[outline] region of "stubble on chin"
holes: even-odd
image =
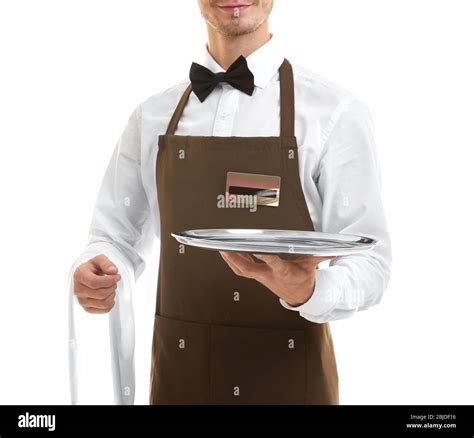
[[[272,3],[269,3],[266,7],[264,13],[260,16],[252,19],[247,23],[242,23],[243,18],[232,17],[230,22],[221,23],[214,17],[208,14],[202,13],[202,15],[208,25],[214,30],[227,37],[236,37],[252,33],[258,30],[267,20],[272,8]]]

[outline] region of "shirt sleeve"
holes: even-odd
[[[110,404],[113,393],[116,404],[133,404],[135,388],[134,363],[134,322],[132,292],[135,282],[144,270],[146,260],[152,249],[154,234],[150,207],[142,181],[140,160],[141,140],[140,128],[141,120],[140,106],[131,115],[116,145],[104,175],[95,206],[89,232],[89,240],[84,250],[72,265],[69,275],[69,352],[71,399],[73,404],[81,403],[98,404],[102,403]],[[86,313],[77,302],[73,293],[72,275],[78,265],[100,254],[104,254],[117,266],[122,278],[118,284],[115,302],[112,311],[105,315],[93,315]]]
[[[141,111],[139,106],[132,114],[116,146],[103,179],[102,184],[96,202],[89,234],[89,245],[99,246],[103,245],[104,249],[112,246],[120,253],[124,263],[133,273],[136,280],[144,270],[146,259],[151,252],[153,241],[153,228],[150,207],[142,181],[140,156],[141,150]]]
[[[341,104],[330,122],[332,126],[323,147],[319,168],[315,180],[323,201],[322,218],[322,231],[326,232],[362,235],[376,239],[379,243],[372,250],[357,254],[338,257],[330,263],[328,267],[317,269],[314,293],[308,301],[299,306],[291,306],[280,298],[280,303],[287,308],[299,312],[301,316],[312,322],[321,323],[350,317],[359,310],[364,310],[380,301],[389,281],[392,257],[390,239],[382,199],[380,168],[378,163],[372,118],[367,106],[360,100],[354,98]]]

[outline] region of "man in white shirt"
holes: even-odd
[[[112,156],[97,199],[87,247],[73,267],[73,291],[80,305],[89,313],[111,312],[116,300],[122,300],[121,311],[115,318],[115,329],[123,335],[132,282],[142,274],[154,237],[160,237],[162,248],[154,340],[151,403],[285,403],[337,404],[337,375],[328,322],[348,317],[379,302],[390,277],[391,250],[381,197],[380,177],[370,114],[365,104],[352,94],[324,78],[286,61],[269,29],[268,20],[274,1],[198,0],[208,28],[208,42],[201,65],[192,66],[190,78],[146,100],[135,109]],[[318,269],[319,256],[286,261],[276,256],[258,256],[260,264],[246,254],[223,252],[219,260],[216,253],[194,249],[180,258],[168,231],[180,231],[179,226],[202,228],[199,224],[210,224],[221,213],[207,208],[206,187],[212,192],[221,187],[203,172],[215,172],[227,170],[282,176],[280,207],[259,207],[260,216],[235,212],[228,223],[235,228],[269,228],[304,229],[335,233],[360,234],[376,239],[379,244],[369,252],[333,258],[329,266]],[[275,327],[304,347],[265,380],[260,372],[286,356],[270,333]],[[278,144],[292,137],[286,146],[298,153],[289,167],[276,166],[272,147],[265,151],[246,140],[262,137]],[[246,306],[224,303],[221,293],[214,295],[208,290],[221,289],[230,282],[229,290],[244,289],[262,297]],[[116,364],[116,402],[133,404],[133,395],[124,401],[122,388],[134,386],[126,362]],[[185,194],[200,199],[193,222],[184,222],[171,203],[179,204]],[[273,392],[272,377],[284,371],[283,365],[297,373],[306,368],[307,379],[287,383],[279,392]],[[205,168],[214,158],[204,148],[227,148],[236,136],[240,156],[218,157],[211,167]],[[179,180],[182,173],[170,150],[181,145],[182,151],[203,156],[188,158],[187,179]],[[192,285],[208,282],[194,266],[216,266],[215,282],[201,289]],[[172,378],[173,368],[180,378],[200,382],[185,388]],[[223,374],[211,374],[212,383],[201,383],[215,366],[228,370]],[[237,345],[239,338],[255,339],[251,348]],[[213,228],[224,228],[228,216],[224,212]],[[189,280],[170,280],[178,268],[184,278],[189,271]],[[244,359],[265,348],[270,345],[259,359]],[[232,364],[244,357],[236,368],[222,358],[235,355]],[[211,351],[216,351],[209,364],[202,358]],[[236,339],[233,353],[227,350],[230,339]],[[222,339],[212,340],[212,333],[222,333]],[[189,360],[194,361],[197,370],[189,371]],[[183,341],[174,351],[173,338]],[[255,328],[250,332],[235,329],[249,326]],[[256,159],[266,171],[254,167]],[[311,358],[302,359],[303,350]],[[120,352],[113,358],[120,363]],[[132,382],[124,383],[127,374]],[[252,376],[259,369],[260,377]]]

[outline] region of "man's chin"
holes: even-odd
[[[259,26],[257,26],[250,24],[241,23],[237,24],[229,24],[214,26],[216,30],[226,36],[231,37],[237,37],[253,33],[257,30]]]

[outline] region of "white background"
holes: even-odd
[[[313,70],[364,99],[371,110],[382,169],[384,197],[393,244],[394,262],[391,283],[381,304],[350,319],[332,324],[340,378],[340,399],[343,404],[474,404],[474,382],[472,249],[472,191],[474,135],[473,5],[470,0],[330,0],[276,0],[270,28],[284,44],[288,58]],[[70,266],[85,245],[94,202],[107,162],[130,113],[141,101],[186,77],[191,61],[198,60],[207,36],[195,0],[160,1],[156,0],[17,0],[0,2],[0,180],[1,200],[0,373],[0,404],[69,404],[67,325],[67,275]],[[137,403],[147,404],[157,264],[156,250],[135,291]],[[112,401],[108,345],[107,316],[92,315],[88,325],[96,344],[82,347],[90,353],[84,366],[97,370],[87,389],[90,403]]]

